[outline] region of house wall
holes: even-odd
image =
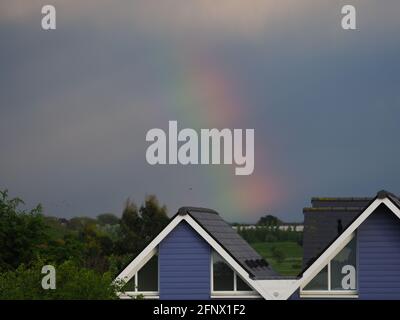
[[[190,225],[183,221],[159,244],[159,283],[160,299],[164,299],[168,300],[175,299],[185,300],[194,299],[210,299],[210,277],[211,249],[207,242],[195,231],[194,231]]]
[[[385,206],[381,206],[362,223],[358,229],[358,277],[359,299],[400,299],[400,220]]]

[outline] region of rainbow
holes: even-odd
[[[172,72],[168,98],[161,107],[167,112],[171,120],[176,120],[180,123],[197,130],[203,128],[242,128],[240,123],[246,116],[246,107],[241,98],[238,97],[234,79],[228,77],[222,67],[206,55],[184,54],[177,56],[171,57],[172,62],[179,58],[179,63],[175,63],[168,69]],[[279,187],[276,180],[270,172],[266,171],[267,153],[262,143],[258,143],[256,138],[256,145],[255,172],[249,176],[235,176],[232,166],[226,165],[210,166],[206,184],[210,186],[209,192],[214,197],[214,204],[218,204],[216,209],[230,216],[232,221],[254,220],[260,215],[265,213],[279,198]]]

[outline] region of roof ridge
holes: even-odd
[[[190,211],[203,212],[210,213],[214,214],[219,215],[216,211],[212,209],[199,207],[184,206],[178,209],[178,214],[180,215],[184,215],[189,214]]]
[[[388,197],[393,197],[397,199],[400,199],[396,195],[390,192],[385,190],[382,190],[378,192],[377,195],[378,198],[381,199]]]

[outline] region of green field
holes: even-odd
[[[282,275],[297,275],[301,271],[302,267],[302,259],[303,249],[298,243],[294,242],[260,242],[256,243],[251,243],[252,247],[266,260],[270,263],[275,271]],[[279,262],[277,260],[274,256],[273,251],[274,246],[278,250],[284,253],[284,257],[283,261]]]

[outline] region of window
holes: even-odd
[[[331,273],[331,290],[356,290],[356,256],[356,238],[354,237],[341,251],[336,257],[332,259],[330,263]]]
[[[302,288],[302,295],[329,295],[334,294],[343,295],[355,295],[357,292],[357,279],[356,275],[357,263],[357,239],[354,234],[353,237],[339,253],[331,259],[325,267],[310,281]]]
[[[220,255],[213,251],[212,256],[212,292],[252,292],[253,290],[237,273],[232,270]]]
[[[128,292],[143,293],[154,292],[158,292],[158,256],[156,253],[142,268],[138,270],[134,276],[122,287],[123,291]]]
[[[321,270],[304,288],[303,290],[328,290],[328,266],[327,266]]]
[[[238,275],[236,275],[237,291],[253,291],[242,278]]]
[[[224,261],[222,257],[215,253],[213,255],[213,291],[234,291],[234,272]]]

